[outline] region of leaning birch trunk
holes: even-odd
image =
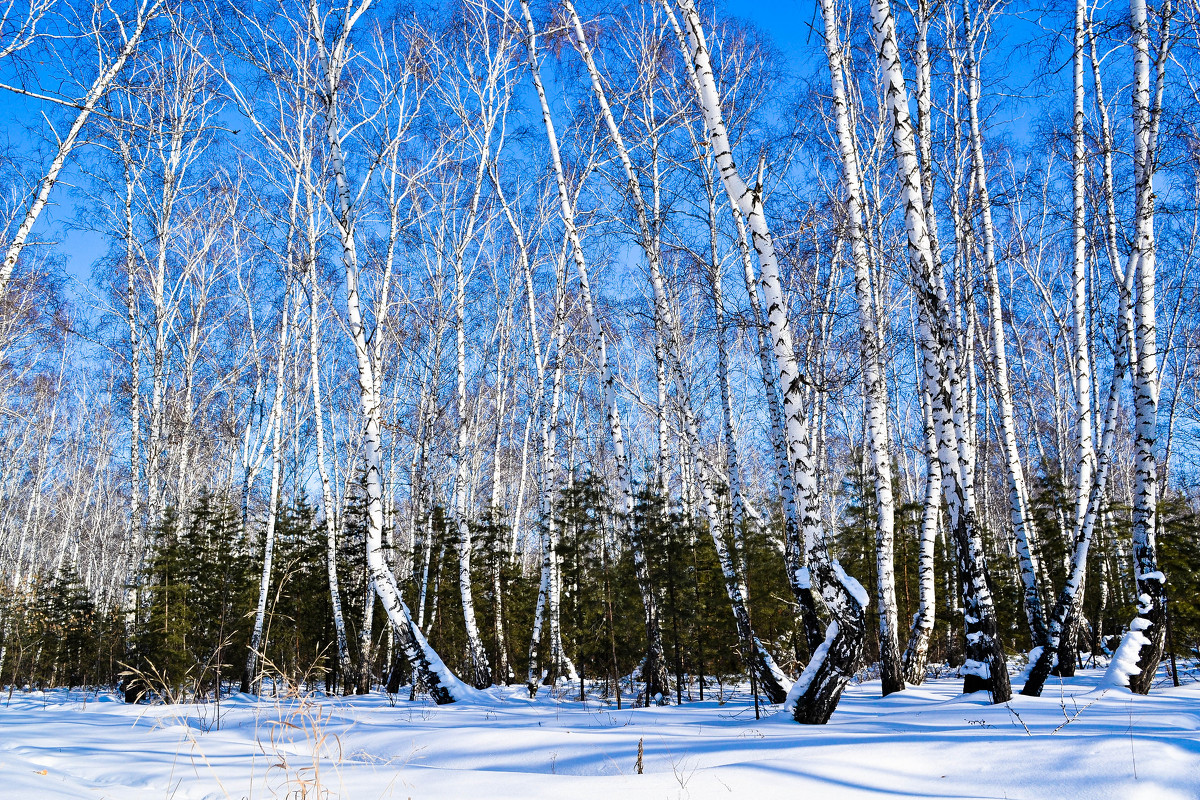
[[[863,226],[863,188],[858,166],[857,148],[851,131],[842,62],[842,46],[834,0],[821,0],[827,58],[830,71],[837,140],[846,195],[847,236],[851,249],[855,291],[859,314],[860,356],[868,442],[871,456],[871,472],[874,478],[877,587],[881,684],[884,695],[904,689],[904,677],[899,646],[893,553],[895,507],[892,486],[887,387],[881,363],[881,321]]]
[[[284,292],[276,363],[275,392],[268,426],[271,430],[272,443],[270,491],[264,540],[262,570],[254,623],[249,642],[247,660],[241,683],[241,692],[249,692],[258,682],[258,658],[263,645],[262,638],[271,580],[282,463],[281,444],[283,400],[285,392],[284,371],[288,346],[290,298],[290,284]]]
[[[624,437],[619,409],[616,404],[615,380],[608,362],[606,340],[591,293],[587,266],[575,220],[574,212],[559,151],[558,140],[541,78],[535,31],[527,0],[522,0],[522,10],[526,25],[530,70],[539,99],[558,192],[560,214],[571,248],[595,352],[601,386],[603,411],[607,419],[609,436],[613,449],[618,484],[619,508],[634,561],[635,575],[643,604],[647,637],[647,652],[642,668],[648,697],[669,695],[667,667],[663,649],[658,599],[651,578],[642,543],[633,522],[633,506],[632,481],[624,446]]]
[[[1009,492],[1010,520],[1014,532],[1023,588],[1023,605],[1032,640],[1036,646],[1046,645],[1047,635],[1044,606],[1038,584],[1035,557],[1036,530],[1028,507],[1027,490],[1018,447],[1008,366],[994,232],[979,116],[980,75],[975,30],[971,25],[968,2],[964,2],[964,25],[967,30],[967,74],[969,130],[972,171],[977,194],[984,245],[983,249],[988,293],[988,325],[991,341],[995,393],[1000,417],[1004,456]],[[1078,82],[1082,85],[1082,51],[1076,54]],[[1082,115],[1082,98],[1076,98],[1077,113]],[[1082,238],[1076,247],[1082,247]]]
[[[319,361],[319,315],[315,244],[315,232],[310,225],[310,236],[307,273],[310,285],[309,336],[309,352],[310,382],[312,394],[318,471],[321,483],[323,516],[326,538],[325,546],[326,568],[335,632],[338,675],[344,686],[351,670],[347,637],[340,592],[337,559],[337,525],[335,515],[336,505],[326,461],[324,431],[324,407],[321,389]]]
[[[708,207],[710,256],[709,271],[713,297],[717,347],[718,384],[720,393],[722,430],[726,448],[726,477],[731,503],[731,512],[728,518],[730,530],[726,538],[732,551],[728,557],[738,575],[738,590],[746,605],[747,639],[753,643],[757,652],[765,650],[754,635],[748,608],[749,592],[746,575],[743,529],[746,516],[746,506],[742,491],[736,441],[733,432],[733,422],[728,371],[728,357],[726,339],[726,327],[723,308],[721,264],[718,248],[717,202],[715,188],[712,184],[711,167],[707,162],[704,167]],[[783,685],[777,676],[771,675],[772,682]],[[771,682],[766,682],[766,689],[769,693],[773,688]],[[756,676],[762,673],[761,668]]]
[[[746,513],[740,474],[737,445],[733,429],[733,415],[728,366],[728,349],[726,339],[726,327],[723,304],[722,268],[718,245],[718,229],[715,194],[712,180],[710,163],[705,163],[705,186],[708,199],[709,242],[710,248],[709,279],[712,290],[717,351],[718,384],[721,409],[721,425],[726,455],[725,478],[730,498],[730,523],[732,528],[728,539],[738,552],[733,553],[744,585],[746,581],[745,553],[742,530],[746,520]]]
[[[66,104],[78,109],[76,116],[66,134],[58,140],[58,148],[45,175],[41,179],[37,190],[5,252],[4,260],[0,264],[0,297],[4,294],[16,263],[24,249],[34,226],[48,202],[50,194],[75,147],[90,117],[126,64],[138,50],[147,26],[163,12],[164,0],[144,0],[137,10],[135,19],[120,27],[124,40],[114,60],[102,68],[79,105]]]
[[[314,7],[309,21],[319,56],[320,66],[319,96],[325,117],[325,132],[329,153],[329,168],[335,183],[336,213],[332,220],[340,240],[346,285],[347,331],[354,346],[363,430],[361,450],[365,465],[364,481],[367,501],[366,555],[371,578],[414,674],[414,681],[420,681],[438,705],[470,697],[472,691],[456,677],[442,661],[413,622],[382,551],[381,423],[376,390],[375,373],[361,311],[358,287],[359,267],[357,260],[352,192],[342,152],[342,136],[338,107],[341,78],[347,56],[347,40],[354,25],[371,4],[371,0],[360,0],[357,6],[347,8],[335,42],[326,43],[323,23]]]
[[[1156,507],[1159,489],[1156,451],[1159,378],[1156,338],[1155,299],[1156,248],[1154,227],[1155,201],[1153,178],[1155,173],[1157,127],[1169,37],[1169,4],[1163,7],[1162,44],[1157,57],[1158,78],[1153,100],[1151,96],[1150,65],[1150,37],[1145,0],[1130,0],[1130,13],[1135,43],[1133,103],[1134,111],[1135,233],[1127,270],[1134,272],[1135,300],[1133,308],[1135,322],[1133,379],[1135,436],[1134,441],[1133,554],[1137,592],[1137,613],[1113,658],[1105,678],[1108,683],[1127,686],[1135,693],[1148,694],[1165,646],[1166,601],[1165,576],[1158,570],[1156,548]]]
[[[905,210],[910,267],[920,310],[920,336],[925,354],[923,358],[924,381],[934,401],[934,419],[938,432],[943,478],[943,493],[958,551],[966,633],[966,660],[960,671],[965,675],[964,692],[988,690],[994,703],[1006,702],[1011,696],[1006,661],[999,641],[993,599],[987,583],[984,548],[975,517],[972,478],[974,455],[969,420],[964,412],[970,401],[964,399],[949,328],[949,315],[943,287],[935,274],[911,118],[889,0],[871,0],[871,14],[882,90],[892,125],[892,145],[900,173]]]
[[[742,179],[733,160],[731,145],[724,123],[720,97],[698,13],[692,0],[677,0],[686,24],[686,42],[670,7],[663,3],[687,53],[693,82],[720,173],[728,195],[748,221],[761,267],[761,288],[767,304],[770,330],[785,410],[788,455],[796,486],[805,541],[811,543],[810,556],[818,555],[824,536],[820,515],[816,470],[808,438],[806,413],[802,403],[801,378],[795,356],[776,255],[761,201],[761,190],[752,190]],[[802,723],[826,723],[831,716],[843,689],[861,660],[865,630],[864,607],[868,600],[865,590],[825,553],[823,558],[812,558],[811,567],[795,577],[802,586],[809,584],[811,568],[833,620],[827,630],[826,637],[787,696],[793,718]]]
[[[785,561],[789,585],[800,609],[802,625],[809,653],[814,653],[824,640],[824,631],[817,613],[817,601],[810,582],[799,580],[807,566],[807,550],[804,546],[801,521],[795,495],[795,482],[788,458],[783,409],[778,387],[773,357],[768,339],[769,325],[764,317],[758,294],[757,279],[750,251],[750,244],[743,217],[736,203],[731,200],[732,213],[735,221],[746,289],[750,302],[757,339],[757,350],[762,384],[767,400],[771,429],[770,433],[776,473],[783,501]]]
[[[676,338],[677,325],[671,302],[667,296],[661,269],[661,255],[656,244],[640,182],[610,106],[580,19],[570,0],[563,0],[574,43],[585,64],[601,114],[622,166],[638,223],[639,243],[647,260],[654,296],[656,323],[662,325],[669,368],[683,415],[686,438],[692,468],[698,481],[709,524],[709,531],[719,558],[744,657],[759,679],[759,687],[776,703],[785,700],[787,679],[753,632],[749,611],[734,559],[722,540],[722,526],[713,488],[713,481],[702,459],[697,424],[689,397]]]

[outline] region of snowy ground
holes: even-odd
[[[1096,687],[1100,674],[1089,670],[1062,686],[1052,681],[1041,699],[1018,697],[1008,707],[958,695],[959,680],[944,678],[881,700],[877,681],[850,687],[829,726],[803,727],[778,712],[756,721],[746,697],[654,709],[616,710],[614,705],[543,696],[531,702],[521,689],[492,689],[493,702],[439,707],[374,695],[362,698],[254,702],[240,697],[222,703],[218,730],[215,706],[126,706],[109,694],[15,692],[7,703],[0,697],[0,799],[107,798],[118,800],[209,798],[255,799],[494,798],[796,798],[1118,798],[1200,798],[1200,683],[1156,690],[1149,698]],[[644,775],[635,771],[639,739],[644,743]]]

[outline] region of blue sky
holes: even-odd
[[[751,22],[770,36],[793,74],[804,72],[811,59],[822,59],[819,28],[820,20],[814,0],[731,0],[722,4],[725,13]],[[85,285],[89,280],[91,268],[106,246],[104,236],[80,228],[77,222],[81,205],[75,187],[80,177],[72,165],[52,194],[51,204],[39,222],[37,240],[54,242],[69,276]],[[28,124],[37,125],[44,104],[0,90],[0,119],[6,120],[0,133],[19,150],[27,137],[24,127]],[[1031,9],[1018,16],[1006,15],[1004,25],[1006,36],[1029,40],[1056,26],[1048,19],[1043,19],[1041,10]],[[1034,88],[1022,75],[1032,75],[1039,58],[1031,56],[1029,51],[1024,59],[1009,60],[995,65],[994,74],[1004,73],[1005,81],[1023,94]],[[1010,104],[1002,124],[1010,134],[1023,137],[1029,123],[1021,110],[1031,108],[1027,101]]]

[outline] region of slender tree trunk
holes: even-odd
[[[967,635],[964,692],[987,690],[996,704],[1011,698],[1006,662],[998,637],[994,603],[988,586],[983,543],[976,523],[973,490],[974,450],[967,413],[973,400],[963,391],[949,335],[948,312],[944,290],[935,274],[908,100],[889,0],[872,0],[871,13],[880,77],[892,129],[892,143],[902,182],[911,272],[919,306],[924,376],[928,391],[934,399],[934,418],[939,438],[939,456],[942,462],[943,488],[951,530],[957,545]],[[969,364],[970,350],[964,350],[964,356]]]
[[[1153,184],[1157,158],[1156,139],[1169,37],[1170,2],[1163,6],[1162,43],[1157,57],[1158,79],[1152,99],[1150,75],[1150,34],[1145,0],[1130,0],[1130,12],[1135,48],[1133,102],[1134,110],[1135,234],[1127,270],[1134,271],[1136,292],[1133,308],[1135,323],[1133,375],[1135,436],[1134,443],[1133,551],[1137,589],[1137,613],[1112,660],[1106,680],[1141,694],[1148,694],[1165,646],[1166,602],[1165,577],[1158,568],[1156,546],[1158,471],[1156,452],[1159,379],[1155,310],[1156,249],[1154,225],[1155,199]]]
[[[824,539],[815,463],[809,441],[808,420],[802,400],[802,380],[796,361],[777,258],[763,208],[761,185],[751,188],[742,179],[735,164],[721,109],[720,97],[698,13],[691,0],[678,0],[686,28],[686,38],[669,6],[665,6],[685,50],[717,164],[728,195],[748,221],[761,267],[761,287],[768,311],[768,319],[785,410],[789,464],[795,480],[804,536],[812,567],[800,571],[795,580],[802,586],[809,585],[811,568],[833,620],[827,629],[826,637],[787,696],[795,720],[806,723],[826,723],[831,716],[842,691],[861,659],[865,629],[864,607],[868,598],[862,586],[824,553],[822,558],[813,558]]]
[[[563,378],[565,366],[565,315],[563,306],[565,290],[564,279],[565,263],[556,271],[557,279],[554,326],[552,335],[553,363],[550,369],[552,384],[549,406],[542,421],[539,513],[541,520],[542,561],[540,582],[531,637],[526,685],[531,697],[535,696],[543,675],[539,658],[543,629],[547,624],[547,616],[551,617],[559,611],[555,599],[558,532],[552,501],[557,487],[557,438],[561,406]],[[549,622],[550,644],[550,660],[543,677],[552,685],[561,671],[572,673],[574,668],[563,670],[565,659],[560,643],[553,640],[558,627],[552,618]]]
[[[925,494],[922,509],[918,556],[919,586],[918,609],[914,617],[903,659],[906,681],[919,686],[925,679],[929,644],[936,617],[935,545],[940,525],[942,481],[937,438],[932,416],[932,400],[924,386],[918,386],[921,402],[926,462]]]
[[[895,507],[892,484],[887,388],[881,361],[880,347],[883,321],[880,316],[863,227],[863,188],[858,166],[858,154],[851,128],[842,67],[842,46],[834,0],[822,0],[826,51],[831,77],[836,128],[844,185],[847,195],[847,237],[851,248],[855,290],[859,313],[860,356],[871,473],[874,479],[877,588],[881,681],[883,695],[904,689],[904,678],[899,645],[893,556]]]
[[[661,270],[661,255],[658,249],[638,176],[612,112],[579,17],[570,0],[562,0],[573,34],[573,41],[585,64],[600,111],[623,168],[639,228],[639,243],[647,260],[654,297],[656,324],[661,324],[666,338],[668,366],[683,416],[690,465],[694,470],[708,519],[710,533],[720,561],[743,652],[749,661],[748,667],[756,672],[760,685],[773,702],[781,702],[786,696],[786,677],[754,634],[734,561],[721,539],[722,527],[711,478],[702,460],[697,424],[690,400],[676,339],[678,327]]]
[[[358,5],[348,8],[334,43],[325,42],[324,22],[313,6],[309,25],[319,53],[321,86],[319,90],[326,122],[325,131],[329,152],[329,165],[335,184],[337,214],[333,221],[341,242],[346,284],[347,329],[354,347],[358,377],[361,420],[364,425],[361,452],[365,462],[364,480],[367,503],[367,527],[366,556],[372,580],[417,680],[421,682],[438,704],[448,703],[469,696],[470,690],[445,666],[413,622],[382,551],[381,427],[375,373],[361,311],[358,286],[359,272],[356,249],[353,200],[343,154],[338,108],[341,77],[345,64],[347,39],[354,24],[370,5],[371,0],[359,0]]]
[[[1008,366],[991,208],[978,107],[981,81],[976,44],[976,29],[972,27],[968,0],[963,0],[964,24],[967,35],[967,76],[971,163],[978,200],[984,243],[983,253],[987,278],[988,305],[995,390],[1003,437],[1003,448],[1008,481],[1011,523],[1015,535],[1023,589],[1023,604],[1032,639],[1036,646],[1043,646],[1047,640],[1044,606],[1038,584],[1034,552],[1036,533],[1028,507],[1027,490],[1018,447]],[[1081,98],[1075,107],[1081,111]]]
[[[467,455],[469,428],[467,416],[467,387],[465,333],[465,305],[466,281],[463,263],[460,257],[455,263],[456,400],[457,435],[454,453],[455,471],[453,498],[453,518],[457,535],[456,549],[458,554],[458,581],[463,610],[467,647],[474,673],[472,681],[477,688],[484,688],[492,682],[486,654],[476,619],[473,596],[471,559],[473,546],[469,522],[467,518],[466,500],[469,466]]]
[[[120,31],[123,39],[114,59],[106,65],[100,53],[101,68],[82,101],[76,107],[77,113],[65,136],[59,137],[57,151],[19,225],[6,249],[4,259],[0,264],[0,297],[4,294],[16,263],[24,249],[34,226],[48,202],[50,194],[71,153],[77,145],[89,119],[129,60],[137,52],[148,25],[163,13],[164,0],[145,0],[138,6],[135,19],[120,21]],[[98,46],[103,37],[95,36]]]
[[[731,198],[731,207],[738,234],[737,240],[742,260],[746,289],[750,301],[757,337],[757,348],[762,384],[767,398],[771,429],[771,441],[777,477],[783,503],[785,561],[790,588],[800,608],[802,625],[809,654],[814,653],[824,640],[824,631],[817,613],[816,595],[809,581],[802,577],[807,574],[807,550],[804,545],[801,520],[795,494],[795,483],[788,457],[783,408],[769,339],[769,324],[764,317],[757,287],[758,282],[750,253],[750,244],[743,216],[736,203]]]
[[[602,402],[615,461],[618,489],[619,513],[622,517],[634,562],[635,574],[643,604],[647,636],[647,652],[643,667],[643,677],[647,680],[649,697],[660,693],[666,696],[669,691],[667,667],[663,652],[658,596],[651,580],[643,546],[632,520],[633,504],[632,481],[625,450],[624,437],[619,409],[616,403],[615,381],[608,361],[606,340],[591,293],[587,266],[575,220],[575,215],[559,151],[558,140],[541,78],[535,31],[527,0],[522,0],[522,10],[526,26],[530,70],[539,99],[558,192],[560,215],[567,234],[580,283],[580,290],[587,317],[601,384]]]
[[[312,236],[313,232],[310,227],[310,245],[307,261],[307,271],[310,288],[309,331],[309,352],[310,384],[312,394],[318,471],[321,483],[325,538],[326,571],[335,631],[336,653],[339,676],[344,682],[351,670],[337,565],[337,522],[335,513],[336,505],[326,461],[324,429],[324,406],[321,388],[319,358],[319,311],[315,253]]]
[[[275,391],[269,425],[272,437],[271,480],[263,549],[263,560],[258,599],[252,632],[250,636],[247,659],[241,685],[241,692],[248,692],[259,683],[258,666],[260,651],[264,649],[263,634],[267,603],[271,581],[282,464],[281,443],[283,401],[285,393],[284,372],[288,347],[290,298],[290,281],[283,296],[279,337],[276,360]]]

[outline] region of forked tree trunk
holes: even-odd
[[[685,35],[668,4],[664,4],[687,55],[693,82],[722,180],[729,196],[748,221],[761,267],[761,287],[768,311],[768,319],[785,411],[789,463],[794,476],[804,538],[809,545],[810,566],[795,577],[800,586],[810,585],[810,574],[814,576],[833,619],[827,630],[825,641],[814,653],[806,669],[788,693],[788,703],[795,720],[805,723],[827,723],[845,686],[861,659],[865,629],[864,607],[868,598],[862,586],[818,548],[824,541],[815,464],[809,441],[808,422],[802,399],[801,378],[795,356],[776,254],[762,204],[761,187],[751,188],[742,179],[735,164],[721,109],[720,97],[699,16],[692,0],[677,0],[684,17]]]

